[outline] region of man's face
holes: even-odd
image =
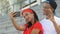
[[[53,9],[48,3],[44,3],[43,6],[43,14],[45,15],[47,19],[51,18],[51,15],[53,15]]]
[[[43,13],[44,15],[48,15],[48,13],[50,10],[49,9],[53,10],[52,9],[51,6],[47,3],[43,3]]]

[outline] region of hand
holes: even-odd
[[[18,13],[12,12],[9,14],[11,18],[12,18]]]
[[[40,31],[37,29],[33,29],[31,33],[32,34],[38,34]]]
[[[49,8],[48,10],[50,11],[47,11],[47,16],[46,14],[47,19],[50,19],[51,21],[55,21],[53,11]]]

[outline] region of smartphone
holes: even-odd
[[[13,17],[20,17],[20,11],[18,12],[16,12],[13,14],[18,13]]]

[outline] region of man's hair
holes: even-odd
[[[51,5],[50,6],[55,10],[53,12],[54,14],[57,7],[57,3],[55,1],[51,0],[46,0],[48,1],[44,1],[43,3],[47,3]]]

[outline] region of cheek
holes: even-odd
[[[49,9],[43,9],[44,13],[45,12]]]
[[[28,17],[27,20],[30,21],[31,20],[31,16],[26,16]]]
[[[31,16],[28,17],[31,21],[32,17]]]
[[[47,10],[45,9],[43,9],[43,14],[45,14]]]
[[[48,10],[49,9],[43,9],[43,14],[46,15]]]
[[[29,21],[30,21],[34,18],[31,16],[28,17]]]
[[[28,16],[28,21],[31,21],[33,19],[33,15],[31,14],[29,15]]]

